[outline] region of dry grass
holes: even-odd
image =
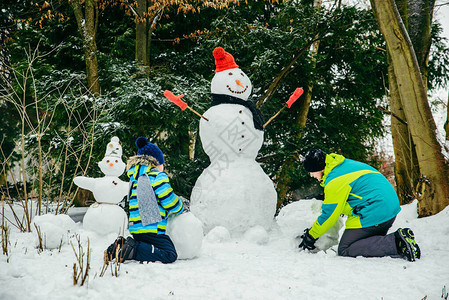
[[[114,254],[115,258],[113,261],[109,260],[107,253],[107,251],[104,252],[104,263],[100,272],[100,273],[99,277],[103,277],[107,270],[109,265],[110,265],[111,275],[115,277],[119,277],[120,266],[121,264],[119,258],[118,260],[118,255],[120,248],[121,250],[122,245],[118,245]]]
[[[8,256],[9,234],[9,229],[5,221],[4,210],[4,196],[3,196],[1,201],[2,205],[2,214],[1,233],[2,241],[1,239],[2,249],[3,256],[4,255]]]
[[[73,266],[73,285],[77,285],[82,286],[87,283],[87,280],[89,276],[90,264],[90,241],[88,238],[87,251],[85,253],[79,235],[74,235],[77,243],[76,248],[73,244],[71,240],[70,243],[75,254],[76,260]]]

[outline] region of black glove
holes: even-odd
[[[313,238],[309,233],[309,229],[308,228],[304,230],[304,234],[302,235],[301,236],[302,240],[298,247],[302,250],[306,250],[304,249],[310,250],[314,250],[316,247],[314,245],[317,240],[318,239]]]

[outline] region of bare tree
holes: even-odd
[[[428,103],[426,87],[420,70],[420,66],[411,41],[394,0],[371,0],[371,4],[381,31],[385,39],[390,57],[390,61],[397,85],[397,90],[409,132],[415,148],[420,174],[414,189],[414,195],[419,201],[419,215],[423,216],[435,214],[449,205],[449,180],[448,182],[449,169],[442,151],[442,146],[437,139],[436,132],[436,126]]]
[[[51,52],[42,55],[37,47],[34,51],[27,52],[28,64],[24,72],[10,67],[10,78],[2,78],[0,101],[5,101],[11,104],[19,114],[20,118],[21,133],[16,140],[16,149],[21,154],[20,165],[21,174],[20,178],[15,178],[11,170],[13,163],[12,155],[6,156],[0,147],[0,171],[5,177],[9,173],[16,193],[23,208],[23,218],[13,210],[13,202],[14,198],[6,183],[0,195],[9,206],[12,211],[15,220],[6,220],[22,231],[31,231],[31,219],[34,214],[41,215],[44,211],[42,207],[44,199],[46,199],[47,214],[50,202],[56,203],[55,213],[66,212],[74,200],[75,192],[72,183],[68,188],[64,184],[66,176],[72,176],[79,172],[86,172],[89,165],[92,151],[96,124],[101,114],[103,107],[97,104],[96,99],[82,83],[73,80],[65,87],[61,89],[57,88],[46,93],[38,90],[38,85],[33,74],[34,64],[43,57],[51,54]],[[57,147],[44,147],[41,140],[45,136],[50,136],[50,131],[52,137],[50,143],[58,144]],[[84,88],[86,92],[78,96],[68,95],[72,86],[79,88]],[[55,125],[57,113],[64,115],[64,124]],[[37,199],[37,208],[35,214],[32,209],[33,198]],[[67,168],[67,162],[72,159],[78,164]],[[73,142],[75,133],[80,137],[76,147]],[[59,177],[60,183],[53,182],[55,176]],[[87,151],[88,155],[87,162],[82,159]],[[31,187],[27,186],[31,181]]]
[[[100,87],[97,57],[96,35],[98,26],[98,20],[99,12],[98,1],[94,0],[69,0],[69,3],[75,15],[78,27],[78,30],[82,38],[86,67],[86,73],[89,90],[96,96],[99,96],[101,91]]]

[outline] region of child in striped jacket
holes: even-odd
[[[169,236],[165,234],[166,230],[168,216],[172,214],[179,214],[183,212],[184,208],[181,198],[174,193],[169,181],[167,174],[163,171],[164,158],[161,150],[155,145],[149,142],[144,137],[140,137],[135,141],[138,148],[137,155],[130,158],[127,163],[127,174],[130,179],[130,186],[128,195],[129,207],[129,231],[133,236],[126,238],[119,236],[114,243],[110,245],[106,251],[110,260],[116,258],[122,262],[126,260],[149,261],[159,261],[163,263],[173,263],[177,258],[176,250]]]

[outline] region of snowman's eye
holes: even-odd
[[[231,71],[228,75],[232,76],[233,74]]]
[[[108,160],[105,162],[109,163],[111,161]]]
[[[116,148],[116,150],[119,150],[119,148]]]
[[[118,163],[118,160],[115,160],[116,163]]]

